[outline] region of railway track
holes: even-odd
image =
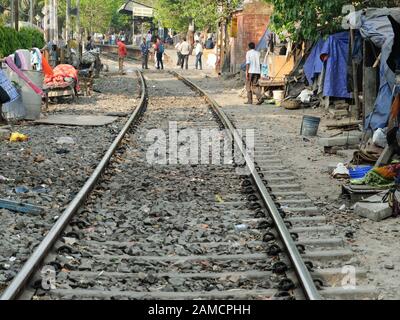
[[[240,136],[227,116],[215,102],[192,83],[176,74],[148,72],[147,84],[142,74],[138,73],[142,87],[142,96],[139,104],[93,174],[3,294],[1,299],[259,299],[306,299],[372,297],[370,288],[337,289],[337,278],[342,277],[343,256],[350,252],[329,248],[342,245],[339,239],[322,238],[317,235],[331,230],[298,188],[289,184],[290,178],[282,168],[270,148],[259,143],[262,139],[256,135],[255,163],[247,153]],[[235,163],[177,163],[178,150],[193,150],[193,140],[179,140],[176,148],[162,144],[188,129],[217,132],[219,139],[231,147],[234,140],[236,150],[243,154],[242,160]],[[253,129],[250,122],[243,118],[243,126]],[[205,154],[210,158],[210,149]]]

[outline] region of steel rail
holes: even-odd
[[[309,300],[323,300],[317,289],[308,269],[305,264],[298,249],[295,244],[289,231],[286,226],[284,221],[279,212],[278,209],[258,173],[255,169],[255,163],[244,147],[240,136],[230,120],[217,102],[204,91],[191,81],[187,79],[175,71],[171,71],[171,73],[190,87],[202,95],[212,107],[225,127],[228,129],[245,160],[247,168],[250,170],[252,177],[264,204],[265,204],[273,219],[282,241],[286,249],[293,264],[294,268],[304,292],[306,296]]]
[[[139,117],[147,102],[147,90],[145,81],[142,72],[136,71],[141,84],[141,99],[139,104],[135,109],[131,116],[104,156],[101,161],[83,187],[68,206],[52,228],[24,265],[20,271],[0,297],[0,300],[12,300],[17,299],[32,277],[63,231],[68,225],[71,219],[86,200],[88,196],[97,184],[97,182],[107,167],[112,157],[133,123]]]

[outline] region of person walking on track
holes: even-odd
[[[160,38],[157,38],[157,41],[155,45],[155,49],[157,60],[157,69],[159,70],[161,66],[161,70],[165,69],[164,68],[163,59],[163,57],[165,50],[164,44]]]
[[[140,47],[141,48],[142,60],[142,69],[149,69],[148,67],[149,49],[148,45],[147,44],[146,38],[143,38],[143,41]]]
[[[203,50],[203,46],[199,39],[198,41],[197,39],[196,44],[195,50],[196,56],[196,63],[195,65],[196,71],[199,67],[201,71],[202,69],[202,62]]]
[[[119,63],[119,70],[120,74],[123,74],[124,72],[124,61],[127,56],[127,50],[126,46],[122,40],[120,38],[117,43],[118,47]]]
[[[181,46],[181,53],[182,57],[181,64],[181,69],[183,69],[185,64],[186,71],[188,69],[189,57],[191,49],[191,47],[189,43],[187,42],[187,38],[184,38],[182,43]]]
[[[258,100],[257,105],[261,105],[265,100],[262,95],[261,88],[258,83],[261,76],[260,53],[255,50],[255,43],[251,42],[249,45],[249,50],[246,55],[246,86],[248,101],[244,104],[253,104],[253,94],[256,94]]]

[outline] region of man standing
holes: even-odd
[[[118,47],[119,63],[119,70],[120,74],[123,74],[124,66],[124,61],[127,56],[127,50],[126,46],[123,41],[119,39],[117,42]]]
[[[177,62],[177,66],[181,66],[182,57],[181,52],[181,50],[182,40],[179,40],[179,41],[175,47],[175,48],[177,51],[177,55],[178,59]]]
[[[142,69],[149,69],[148,66],[149,48],[147,45],[147,43],[146,38],[143,38],[143,41],[140,47],[141,48],[142,60]]]
[[[164,45],[161,39],[158,36],[157,41],[155,47],[157,62],[157,69],[159,70],[161,66],[161,70],[165,69],[164,68],[163,61],[163,55],[165,50]]]
[[[148,31],[148,33],[146,37],[147,47],[150,49],[152,42],[152,32],[150,31]]]
[[[260,57],[260,53],[255,50],[255,43],[249,43],[249,50],[246,55],[246,88],[247,92],[248,100],[245,104],[253,104],[253,94],[256,94],[258,100],[257,105],[261,105],[264,101],[263,95],[262,95],[260,86],[257,84],[260,78],[261,72]]]
[[[186,38],[184,38],[182,43],[181,46],[181,53],[182,57],[181,64],[181,69],[183,69],[185,64],[186,71],[187,69],[188,71],[188,65],[190,52],[191,48],[189,43],[188,43]]]
[[[196,55],[196,66],[195,64],[196,70],[197,70],[199,66],[201,71],[202,69],[202,60],[203,50],[203,46],[200,41],[201,40],[197,40],[196,43],[195,51]]]

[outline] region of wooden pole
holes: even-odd
[[[351,49],[352,68],[353,78],[353,85],[354,99],[356,111],[356,115],[357,119],[361,119],[361,108],[360,104],[359,95],[358,80],[357,65],[352,56],[353,48],[354,48],[355,40],[354,29],[350,29]]]
[[[34,25],[34,4],[35,0],[30,0],[30,4],[29,17],[29,21],[32,26]]]
[[[70,14],[71,4],[71,0],[67,0],[66,3],[66,21],[65,38],[67,44],[70,39],[71,25],[71,18]]]
[[[15,5],[15,13],[14,11],[15,15],[14,21],[15,23],[15,30],[19,31],[19,0],[14,0],[15,4],[14,7]]]
[[[15,0],[11,0],[10,6],[11,8],[11,27],[14,27],[15,25]]]

